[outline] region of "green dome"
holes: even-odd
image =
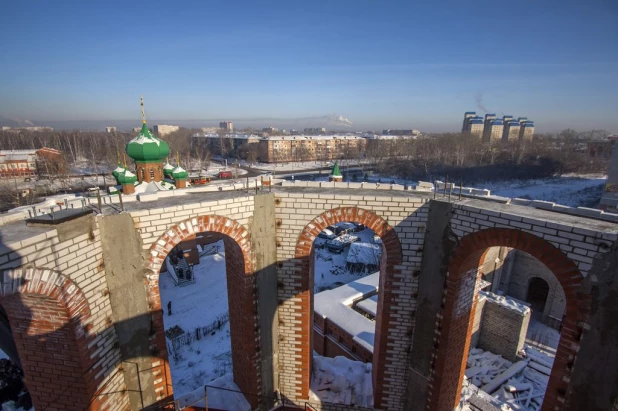
[[[120,183],[118,179],[119,174],[120,174],[126,171],[127,170],[123,167],[122,166],[120,162],[119,161],[117,168],[113,170],[112,174],[113,176],[116,180],[119,185]]]
[[[331,176],[342,176],[337,162],[336,161],[332,169]]]
[[[140,133],[129,142],[126,147],[126,151],[130,158],[138,162],[155,162],[162,161],[165,157],[169,155],[169,147],[166,142],[158,138],[152,133],[150,131],[144,122]]]
[[[188,172],[178,165],[173,171],[172,174],[174,180],[182,179],[186,179],[188,176]]]
[[[117,178],[119,184],[134,184],[137,180],[137,176],[128,170],[123,171],[125,172],[119,174]]]
[[[171,164],[167,163],[163,166],[163,172],[165,177],[170,178],[172,177],[172,175],[174,168]]]

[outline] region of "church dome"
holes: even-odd
[[[182,179],[186,179],[188,176],[188,172],[185,170],[179,165],[173,170],[172,175],[174,180]]]
[[[172,178],[172,175],[174,168],[168,161],[163,167],[163,172],[165,177],[170,178]]]
[[[113,176],[116,180],[119,185],[120,183],[118,179],[119,174],[120,174],[126,171],[126,169],[122,166],[120,162],[118,162],[118,166],[113,170],[112,174]]]
[[[134,184],[137,180],[137,176],[128,170],[123,171],[125,172],[119,173],[117,179],[119,183],[120,184]]]
[[[170,150],[168,144],[164,141],[156,137],[148,128],[145,122],[144,122],[140,133],[127,144],[126,149],[128,156],[137,162],[159,162],[169,155]]]

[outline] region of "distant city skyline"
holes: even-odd
[[[523,113],[534,119],[538,132],[555,132],[569,127],[578,130],[604,129],[611,133],[618,133],[618,50],[612,46],[618,39],[618,3],[607,0],[590,2],[549,0],[542,2],[523,0],[509,13],[496,2],[464,3],[448,0],[442,3],[322,1],[303,3],[276,1],[267,3],[215,0],[207,2],[106,2],[91,5],[75,1],[42,3],[35,7],[23,2],[7,2],[0,17],[0,38],[5,38],[0,73],[0,117],[23,119],[57,128],[82,128],[76,124],[93,123],[123,128],[114,122],[140,121],[139,96],[144,94],[147,119],[172,124],[187,121],[234,121],[236,128],[255,120],[253,127],[287,127],[272,120],[289,121],[337,113],[352,120],[352,130],[416,128],[428,132],[460,131],[462,111],[476,111],[479,115]]]

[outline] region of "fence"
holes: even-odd
[[[191,331],[188,331],[170,340],[172,349],[171,353],[176,360],[178,356],[177,352],[182,345],[190,345],[195,341],[200,340],[216,331],[220,330],[229,320],[229,313],[227,312],[220,315],[209,325],[202,327],[198,327]]]

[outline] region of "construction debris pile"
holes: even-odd
[[[461,396],[460,410],[471,410],[470,404],[491,404],[497,409],[504,411],[540,411],[554,359],[526,345],[521,353],[522,360],[513,363],[493,353],[476,348],[470,349]]]

